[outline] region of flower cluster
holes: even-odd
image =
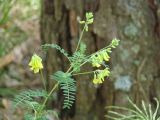
[[[104,62],[108,62],[110,58],[109,53],[113,52],[111,50],[112,48],[116,48],[119,44],[119,40],[115,38],[114,38],[111,43],[107,48],[100,51],[95,54],[94,53],[91,57],[91,62],[93,67],[99,67],[97,68],[101,67],[102,64],[104,64]],[[110,69],[106,68],[103,70],[96,70],[96,73],[94,73],[94,77],[93,82],[95,84],[99,84],[103,82],[104,81],[104,77],[109,76],[110,71],[108,70]]]
[[[111,47],[114,48],[115,48],[119,45],[119,41],[121,41],[116,38],[114,38],[111,43]]]
[[[105,62],[109,61],[109,57],[110,58],[106,50],[104,50],[95,55],[91,57],[92,66],[95,67],[100,67],[103,62],[103,61],[107,61]]]
[[[87,13],[86,14],[86,21],[80,21],[80,24],[85,24],[85,31],[88,31],[88,25],[93,23],[94,19],[93,17],[93,13],[89,12]]]
[[[95,55],[91,56],[91,62],[93,67],[100,67],[103,62],[103,61],[107,61],[105,62],[109,61],[110,56],[107,54],[112,52],[111,49],[113,48],[117,48],[115,47],[119,45],[119,40],[115,38],[114,38],[109,46],[111,47],[106,48],[106,49],[96,53]]]
[[[29,68],[35,72],[33,73],[38,73],[42,68],[43,70],[42,60],[38,55],[34,54],[32,57],[30,63],[29,61],[29,66],[32,68]]]
[[[110,75],[110,72],[108,68],[103,69],[105,70],[96,70],[96,72],[94,72],[94,76],[93,83],[96,84],[101,84],[104,80],[104,78]]]

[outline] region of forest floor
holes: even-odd
[[[31,2],[28,0],[24,1],[20,0],[16,0],[16,1],[13,6],[13,2],[10,10],[8,14],[8,18],[6,20],[3,24],[0,24],[0,120],[22,120],[23,112],[22,110],[18,109],[16,111],[12,109],[12,101],[14,97],[14,95],[23,90],[27,88],[28,89],[36,88],[40,86],[40,83],[38,75],[34,76],[32,72],[30,72],[28,65],[30,58],[34,52],[38,52],[40,47],[39,23],[40,13],[40,1],[34,0]],[[3,6],[0,5],[0,10]],[[1,17],[0,15],[0,19],[1,21]],[[10,0],[8,0],[9,3]]]

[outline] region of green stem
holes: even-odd
[[[34,119],[35,120],[37,120],[37,113],[38,112],[34,111],[35,114]]]
[[[48,96],[47,96],[42,104],[42,106],[38,112],[37,112],[36,116],[39,116],[37,115],[41,114],[42,110],[44,109],[45,105],[47,102],[49,98],[55,89],[58,87],[59,83],[59,82],[55,84],[49,93]]]
[[[44,109],[45,105],[47,102],[49,98],[55,89],[58,87],[59,83],[59,82],[55,84],[49,93],[48,96],[47,96],[42,104],[42,106],[37,114],[40,114],[43,109]],[[68,72],[72,69],[71,65],[70,68],[66,71]],[[42,72],[41,71],[41,73],[42,73]],[[43,74],[42,75],[43,77]]]
[[[43,110],[43,109],[49,98],[55,89],[58,87],[59,83],[60,82],[56,83],[53,87],[44,101],[42,105],[42,107],[40,111]]]
[[[74,76],[79,75],[91,74],[96,71],[90,71],[88,72],[84,72],[75,74],[71,74]]]
[[[45,80],[41,69],[40,71],[41,78],[45,91],[46,89],[46,85]]]
[[[86,24],[85,24],[82,31],[80,35],[80,38],[79,38],[77,46],[75,51],[77,51],[79,47],[81,41],[86,27]],[[67,71],[67,74],[72,68],[72,67],[71,65]]]
[[[83,36],[84,30],[85,32],[86,25],[87,24],[85,24],[83,29],[80,35],[80,37],[75,51],[79,50],[78,49]]]
[[[72,69],[71,65],[68,70],[65,72],[67,73]]]

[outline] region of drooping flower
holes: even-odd
[[[96,84],[101,84],[102,82],[102,80],[98,78],[96,74],[94,74],[94,76],[93,83]]]
[[[42,59],[36,54],[35,53],[32,57],[30,63],[29,61],[29,65],[31,68],[29,69],[33,70],[34,73],[38,73],[41,69],[43,69]]]
[[[96,54],[93,54],[91,57],[91,62],[93,67],[100,67],[103,63],[104,62],[108,62],[110,58],[109,53],[113,52],[112,51],[112,48],[116,48],[119,44],[119,41],[121,40],[119,40],[115,38],[114,38],[108,47],[109,48],[104,49],[100,51],[96,52]]]
[[[103,57],[103,58],[106,62],[109,61],[110,56],[108,54],[106,51],[102,51],[102,53],[101,53]]]
[[[103,69],[105,70],[98,70],[94,73],[94,77],[93,82],[95,84],[99,84],[103,83],[105,77],[109,76],[110,74],[110,72],[108,68]]]
[[[105,62],[109,61],[109,57],[110,58],[106,50],[104,50],[98,53],[96,54],[98,55],[93,55],[91,58],[92,66],[95,67],[100,67],[103,62],[103,61],[107,61]]]
[[[101,62],[103,61],[99,61],[98,58],[99,57],[94,56],[91,58],[92,66],[95,67],[100,67],[101,66]]]

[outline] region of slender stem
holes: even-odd
[[[45,105],[47,102],[49,98],[55,89],[58,87],[59,83],[59,82],[55,84],[49,93],[48,96],[47,96],[42,104],[42,107],[41,107],[39,112],[37,114],[41,113],[41,112],[45,106]],[[71,65],[67,71],[68,72],[72,69]],[[42,75],[43,77],[43,74]]]
[[[59,83],[58,81],[53,87],[47,96],[44,100],[40,109],[38,112],[35,112],[35,120],[37,119],[37,116],[39,116],[44,108],[49,98],[56,88],[58,87]]]
[[[34,113],[35,117],[34,115],[34,120],[38,119],[37,118],[37,113],[38,112],[34,111],[35,115]]]
[[[70,66],[66,72],[67,74],[72,68],[72,66]]]
[[[42,105],[42,106],[38,112],[37,115],[39,115],[45,106],[45,105],[47,102],[49,98],[55,89],[58,87],[59,83],[59,82],[55,84],[51,90],[48,95],[45,99]]]
[[[96,71],[90,71],[88,72],[84,72],[75,74],[71,74],[74,76],[79,75],[91,74]]]
[[[78,50],[80,43],[82,39],[82,37],[86,27],[86,24],[85,24],[83,29],[80,35],[80,37],[76,48],[76,52]]]
[[[43,109],[48,100],[51,95],[56,88],[58,87],[59,83],[60,82],[56,83],[53,87],[44,101],[42,105]]]
[[[79,38],[77,46],[75,51],[77,51],[79,47],[81,41],[86,27],[86,24],[85,24],[82,31],[80,35],[80,38]],[[72,67],[71,65],[67,71],[67,74],[72,68]]]
[[[46,85],[45,80],[41,69],[40,71],[41,78],[45,91],[46,89]]]

